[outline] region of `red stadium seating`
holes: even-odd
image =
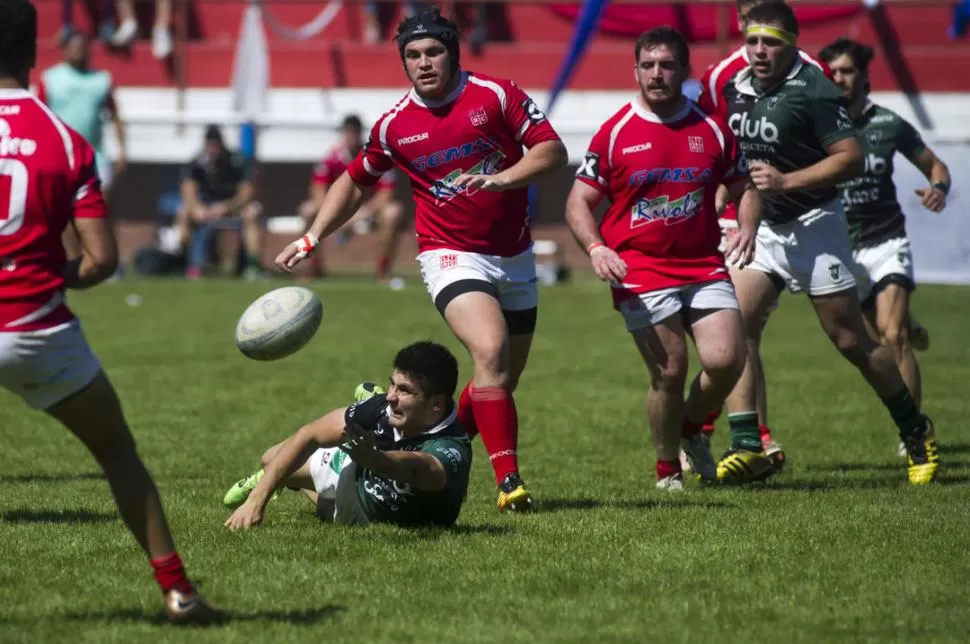
[[[950,42],[945,34],[952,15],[946,5],[889,5],[885,10],[888,21],[880,34],[871,16],[862,10],[854,17],[805,29],[801,40],[803,47],[814,52],[834,37],[846,35],[884,46],[886,51],[900,53],[894,60],[882,53],[872,67],[874,87],[877,91],[970,91],[970,76],[964,72],[970,65],[970,42]],[[361,43],[362,8],[349,3],[321,36],[305,42],[292,42],[268,31],[271,55],[271,80],[275,87],[397,87],[405,85],[393,44],[366,45]],[[547,88],[559,67],[573,25],[547,6],[514,4],[504,7],[508,41],[488,43],[482,56],[464,53],[466,67],[517,79],[524,87]],[[186,81],[190,87],[226,87],[230,82],[236,41],[245,2],[196,2],[193,7],[192,38],[188,46]],[[599,35],[570,85],[577,89],[630,89],[631,39]],[[95,64],[110,70],[119,84],[130,86],[172,86],[175,82],[172,65],[152,59],[148,41],[139,41],[126,56],[97,48]],[[48,0],[39,2],[42,38],[39,64],[41,68],[57,63],[61,55],[53,39],[60,25],[60,2]],[[295,26],[308,22],[324,4],[275,0],[267,4],[278,21]],[[698,75],[725,52],[712,43],[697,43],[693,49],[694,67]],[[149,32],[150,22],[144,23],[142,32]],[[886,36],[895,30],[898,41]]]

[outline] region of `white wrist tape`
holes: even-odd
[[[303,259],[313,254],[319,245],[319,241],[313,234],[309,232],[293,243],[296,247],[298,251],[296,257]]]

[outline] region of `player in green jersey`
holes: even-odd
[[[853,273],[854,266],[843,209],[835,187],[862,174],[865,164],[844,95],[817,67],[803,64],[797,49],[798,22],[791,7],[775,2],[758,5],[749,12],[744,37],[751,67],[736,74],[724,92],[729,123],[747,160],[750,179],[762,193],[763,214],[754,261],[736,276],[735,283],[748,338],[757,338],[766,311],[782,289],[808,293],[823,329],[846,359],[854,364],[883,402],[896,423],[908,454],[908,479],[915,484],[930,483],[936,475],[939,459],[930,424],[904,384],[890,351],[871,338],[865,328]],[[749,367],[726,402],[733,444],[718,465],[718,478],[726,484],[766,478],[773,470],[762,449],[755,403],[755,383]]]
[[[905,382],[918,405],[921,399],[921,378],[911,339],[910,294],[915,288],[911,249],[905,227],[905,218],[898,200],[893,178],[895,153],[899,152],[918,168],[930,182],[930,186],[916,190],[925,208],[938,214],[945,206],[951,180],[948,168],[924,142],[914,127],[895,113],[870,101],[868,69],[874,55],[873,48],[843,37],[824,48],[819,56],[832,68],[836,84],[844,91],[865,157],[865,174],[840,186],[842,202],[846,212],[854,258],[857,264],[856,276],[867,317],[881,342],[891,350]]]
[[[455,358],[445,347],[429,342],[418,342],[402,349],[395,357],[388,391],[372,385],[358,387],[355,403],[345,408],[338,408],[300,428],[292,437],[268,449],[261,459],[262,469],[235,484],[227,493],[223,503],[236,509],[224,525],[233,530],[246,530],[261,522],[266,505],[280,487],[300,489],[315,503],[320,517],[342,524],[385,522],[401,525],[451,525],[456,521],[467,491],[472,453],[467,433],[458,420],[453,398],[459,372]]]

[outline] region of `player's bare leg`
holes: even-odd
[[[209,621],[218,618],[218,614],[196,592],[186,575],[181,561],[176,551],[154,482],[137,453],[134,440],[127,425],[116,393],[105,375],[101,372],[89,386],[49,409],[48,413],[63,424],[83,442],[102,468],[123,520],[149,558],[162,591],[169,617],[174,621]]]
[[[743,370],[746,356],[740,313],[729,308],[709,311],[690,311],[694,319],[691,328],[702,371],[692,381],[685,405],[681,442],[684,458],[688,461],[690,468],[706,480],[714,480],[716,476],[716,465],[710,453],[709,444],[700,431],[711,409],[719,409],[724,400],[736,383]]]
[[[899,284],[890,284],[876,295],[875,318],[880,340],[891,352],[902,377],[917,405],[921,405],[921,377],[919,368],[910,339],[910,320],[909,293]]]
[[[656,454],[656,467],[657,487],[662,489],[683,490],[683,479],[679,457],[684,409],[683,391],[686,383],[687,363],[686,335],[680,316],[676,314],[652,326],[632,331],[632,336],[650,375],[651,381],[646,397],[646,413]]]
[[[240,215],[242,230],[242,240],[245,253],[244,275],[249,279],[259,278],[262,274],[262,254],[263,224],[262,209],[259,203],[253,202],[248,204],[241,210]]]
[[[497,299],[491,295],[480,291],[470,291],[457,296],[446,305],[444,317],[457,338],[465,345],[473,361],[474,374],[471,382],[462,395],[471,410],[475,425],[489,454],[499,491],[499,510],[529,511],[534,509],[533,499],[522,483],[517,460],[518,434],[518,419],[514,400],[512,396],[511,342],[505,317]]]
[[[750,351],[749,347],[759,347],[766,314],[779,293],[768,274],[752,269],[737,272],[734,284],[740,308],[746,348],[745,366],[737,383],[726,399],[726,405],[731,433],[731,446],[719,463],[717,475],[719,480],[726,483],[738,483],[767,478],[774,472],[771,462],[764,453],[757,410],[757,388],[758,378],[755,365],[758,356]]]
[[[832,341],[846,359],[856,366],[886,407],[898,427],[900,439],[907,446],[910,481],[916,485],[931,482],[935,477],[939,459],[931,426],[904,381],[889,349],[874,340],[865,329],[861,308],[855,288],[833,294],[813,297],[812,301],[821,324]]]
[[[400,240],[404,231],[405,217],[402,205],[396,201],[392,201],[384,207],[379,215],[379,225],[378,230],[379,240],[376,276],[378,280],[385,280],[390,279],[393,266],[396,258]]]

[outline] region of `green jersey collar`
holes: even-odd
[[[735,86],[739,93],[757,97],[763,96],[769,92],[762,92],[755,88],[752,68],[750,65],[738,74]],[[790,71],[784,80],[770,89],[773,90],[783,85],[794,78],[800,72],[804,65],[801,55],[797,54],[793,65]]]

